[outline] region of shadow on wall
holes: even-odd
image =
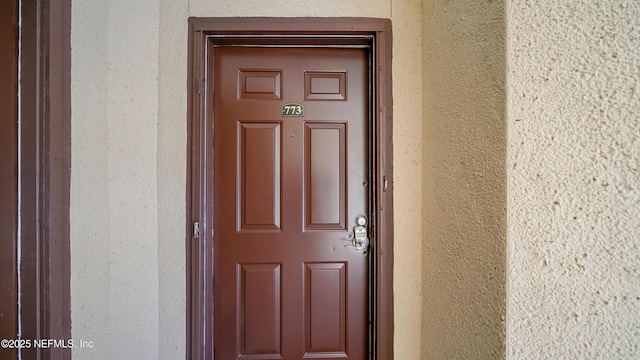
[[[423,288],[422,359],[462,358],[497,359],[505,357],[506,271],[506,123],[506,95],[505,88],[506,48],[505,3],[501,1],[471,2],[467,1],[427,0],[423,4],[423,97],[423,229],[425,235],[423,247]]]

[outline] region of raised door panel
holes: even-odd
[[[247,230],[279,230],[281,225],[281,127],[279,122],[250,123],[240,122],[238,129],[238,148],[237,153],[239,198],[238,211],[238,222],[240,231]]]
[[[282,70],[268,70],[246,69],[239,69],[239,82],[238,86],[240,99],[252,99],[275,100],[281,99],[282,77]]]
[[[347,311],[346,305],[347,267],[346,263],[307,263],[305,267],[305,358],[338,358],[347,357],[346,351]]]
[[[319,72],[305,71],[305,100],[346,100],[347,98],[346,92],[347,86],[346,87],[347,73],[345,72]]]
[[[237,279],[238,296],[237,311],[238,318],[237,333],[238,354],[241,358],[264,359],[282,359],[281,352],[282,345],[281,338],[281,264],[243,264],[238,266]]]
[[[346,171],[347,162],[346,153],[346,123],[327,123],[315,122],[305,124],[305,169],[306,173],[305,194],[306,230],[346,230],[346,223],[345,219],[347,206]]]

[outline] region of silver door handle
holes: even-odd
[[[353,248],[357,250],[365,250],[365,252],[369,245],[369,240],[365,238],[365,239],[360,240],[356,241],[354,238],[352,245],[346,245],[343,247]]]

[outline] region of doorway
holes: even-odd
[[[191,206],[188,221],[193,233],[188,236],[189,325],[188,332],[192,358],[297,359],[301,358],[392,359],[392,350],[392,178],[391,155],[390,25],[388,20],[372,19],[191,19],[189,125],[191,156],[188,192]]]

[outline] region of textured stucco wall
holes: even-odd
[[[393,32],[393,115],[394,177],[393,181],[394,195],[394,325],[394,359],[420,359],[422,301],[421,294],[422,275],[420,270],[421,266],[422,236],[422,179],[421,172],[422,138],[421,134],[422,112],[421,102],[422,98],[421,6],[420,1],[393,1],[392,12]]]
[[[158,95],[159,95],[157,156],[158,212],[159,302],[159,360],[183,359],[186,352],[186,274],[186,262],[185,235],[186,209],[185,202],[187,147],[187,124],[186,119],[187,79],[188,1],[160,0],[159,35],[159,54]]]
[[[508,1],[508,8],[508,199],[509,245],[508,358],[513,359],[637,359],[640,353],[640,168],[640,94],[640,2],[624,0],[598,1],[575,0],[571,1]]]
[[[308,16],[329,17],[359,16],[364,17],[390,17],[391,0],[324,0],[320,1],[308,0],[295,1],[287,0],[273,0],[268,2],[260,0],[189,0],[189,6],[188,10],[190,16],[205,17],[267,16],[280,17],[304,17]]]
[[[158,99],[158,3],[153,1],[112,0],[107,2],[74,1],[72,5],[72,165],[71,188],[71,275],[72,331],[74,340],[94,341],[94,349],[74,349],[74,359],[158,359],[158,220],[156,155]]]
[[[505,167],[506,149],[505,68],[505,4],[499,1],[425,0],[423,4],[423,115],[423,234],[423,276],[422,359],[498,359],[504,357],[505,338],[506,190]]]
[[[415,130],[421,128],[421,31],[420,2],[416,0],[337,1],[252,1],[156,0],[134,1],[110,0],[97,2],[72,1],[72,202],[71,206],[72,246],[72,330],[74,338],[96,341],[94,350],[74,350],[74,359],[181,359],[185,353],[185,222],[186,140],[187,20],[189,16],[360,16],[392,18],[394,34],[394,144],[396,217],[395,262],[395,351],[397,359],[418,359],[421,339],[421,190],[421,133]]]

